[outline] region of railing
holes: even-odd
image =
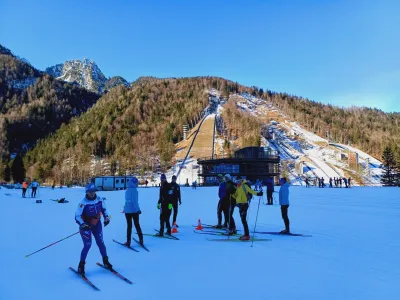
[[[215,159],[213,160],[219,159],[234,160],[241,161],[250,160],[254,160],[261,159],[259,160],[274,159],[279,159],[279,155],[278,154],[274,155],[276,154],[272,155],[267,155],[261,158],[260,157],[248,158],[240,158],[233,156],[228,156],[214,155],[214,157],[205,157],[199,158],[196,160],[200,161],[209,160]]]

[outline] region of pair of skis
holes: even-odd
[[[255,233],[262,234],[274,235],[289,236],[307,237],[312,237],[312,235],[303,234],[291,233],[272,232],[260,232],[256,231]]]
[[[155,237],[162,238],[172,239],[174,240],[178,240],[180,239],[175,236],[168,234],[166,234],[166,233],[161,236],[159,230],[153,229],[159,234],[143,234],[143,235]]]
[[[221,236],[240,236],[240,234],[234,234],[230,235],[229,232],[225,231],[226,232],[221,232],[209,230],[193,230],[195,233],[200,234],[214,235]]]
[[[104,265],[98,262],[96,264],[101,267],[109,271],[116,276],[129,284],[133,284],[131,281],[116,271],[116,270],[105,267]],[[78,273],[78,271],[71,267],[68,268],[81,278],[89,285],[94,289],[98,291],[100,291],[100,289],[87,278],[86,275],[81,275],[83,274]]]
[[[134,252],[139,252],[139,251],[131,246],[128,246],[123,243],[120,242],[113,239],[114,242],[131,250],[136,251]],[[140,243],[139,241],[132,237],[132,241],[133,240],[140,246],[145,250],[148,252],[150,252],[148,248],[145,246],[141,244]]]

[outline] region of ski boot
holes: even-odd
[[[143,246],[144,246],[143,237],[143,235],[140,235],[139,238],[139,244]]]
[[[218,229],[222,229],[222,225],[221,224],[217,224],[217,225],[212,226],[213,228]]]
[[[85,262],[80,261],[79,265],[78,266],[78,274],[83,275],[81,276],[85,276]]]
[[[280,230],[280,234],[290,234],[290,230],[289,229],[285,229],[281,231]]]
[[[248,235],[243,235],[238,239],[244,241],[250,240],[250,236]]]
[[[111,265],[109,261],[107,256],[104,256],[103,259],[103,264],[106,268],[111,269],[112,269],[113,266]]]
[[[229,236],[232,236],[237,234],[237,230],[235,229],[230,231],[226,234]]]
[[[131,244],[130,241],[128,241],[124,243],[125,246],[130,247]]]
[[[167,235],[172,235],[171,230],[172,229],[168,229],[166,232]]]

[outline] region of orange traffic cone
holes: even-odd
[[[196,230],[202,230],[203,228],[201,224],[201,222],[199,218],[198,221],[198,227],[197,225]]]
[[[172,233],[178,233],[177,227],[176,226],[176,222],[173,223]]]

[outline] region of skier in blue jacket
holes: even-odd
[[[85,275],[85,262],[87,255],[92,243],[92,233],[103,258],[103,263],[106,268],[112,269],[112,266],[108,260],[107,253],[103,238],[102,226],[100,220],[100,216],[103,215],[105,227],[109,224],[110,220],[104,201],[100,197],[96,195],[97,188],[92,182],[86,185],[85,190],[86,194],[82,201],[79,204],[75,214],[75,219],[80,229],[80,233],[84,246],[81,253],[80,262],[78,268],[78,273]]]
[[[138,179],[134,176],[128,183],[128,188],[125,194],[125,202],[124,211],[127,223],[127,242],[124,244],[129,247],[131,243],[132,225],[132,220],[133,220],[139,239],[139,243],[143,246],[143,236],[139,221],[139,216],[141,212],[138,201],[138,192],[137,188],[138,184]]]
[[[228,228],[229,212],[229,206],[225,204],[224,198],[226,195],[226,183],[222,174],[219,174],[218,177],[220,181],[219,189],[218,192],[219,200],[217,208],[217,212],[218,224],[213,227],[217,228]],[[222,225],[222,212],[224,215],[224,225]]]
[[[289,200],[289,186],[290,186],[286,179],[287,178],[280,178],[279,203],[281,206],[281,210],[282,218],[284,221],[285,226],[285,230],[283,230],[279,233],[286,234],[290,234],[290,224],[288,216]]]

